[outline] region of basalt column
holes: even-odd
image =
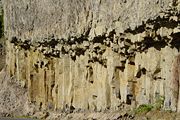
[[[179,110],[179,85],[178,69],[179,61],[179,49],[180,45],[179,10],[179,2],[174,0],[133,0],[129,1],[123,0],[107,0],[103,1],[99,0],[44,0],[3,0],[5,33],[7,39],[7,57],[6,61],[7,71],[9,75],[15,77],[22,87],[27,88],[29,101],[36,104],[42,110],[46,109],[57,110],[61,109],[99,111],[108,109],[113,110],[121,109],[123,104],[135,106],[142,104],[154,103],[158,100],[162,98],[166,109]]]

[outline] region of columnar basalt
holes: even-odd
[[[68,1],[50,0],[41,1],[35,0],[26,0],[20,1],[8,0],[4,0],[5,24],[6,37],[8,38],[7,45],[7,70],[10,76],[15,76],[22,86],[28,89],[29,101],[37,104],[40,110],[47,109],[56,110],[60,109],[65,110],[87,110],[100,111],[109,109],[116,110],[121,109],[123,103],[135,106],[142,104],[153,103],[161,97],[165,97],[164,108],[176,110],[180,109],[177,104],[178,98],[174,92],[174,88],[180,89],[175,83],[180,80],[175,78],[177,70],[172,66],[177,63],[176,57],[179,53],[180,41],[179,16],[179,6],[178,1],[164,0],[166,1],[156,0],[147,0],[146,2],[139,0],[134,1],[114,0],[100,1],[102,0],[94,1],[88,0],[76,1],[66,0]]]

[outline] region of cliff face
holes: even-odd
[[[165,98],[164,103],[164,108],[175,110],[180,110],[179,95],[179,49],[180,45],[179,12],[179,1],[175,0],[133,0],[129,1],[125,0],[64,0],[3,0],[4,10],[5,34],[8,39],[7,44],[7,70],[10,76],[15,76],[22,86],[28,89],[28,100],[38,105],[40,110],[46,109],[50,109],[54,110],[63,109],[89,110],[98,111],[110,109],[115,110],[121,109],[124,103],[134,106],[149,103],[153,103],[162,97]]]

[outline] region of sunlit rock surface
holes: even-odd
[[[164,98],[164,108],[176,111],[180,109],[179,97],[179,68],[174,66],[179,66],[179,50],[180,44],[179,7],[179,1],[175,0],[132,0],[130,1],[124,0],[48,0],[3,0],[4,5],[5,35],[8,39],[7,44],[7,60],[6,60],[8,75],[15,76],[22,86],[28,89],[28,97],[29,101],[36,104],[40,110],[50,109],[51,110],[71,110],[69,111],[80,110],[100,111],[109,110],[118,110],[123,108],[123,104],[127,104],[133,107],[137,106],[141,104],[153,103],[160,98]]]

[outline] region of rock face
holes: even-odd
[[[39,107],[40,110],[48,109],[51,110],[85,110],[100,111],[109,109],[112,110],[117,110],[122,108],[122,104],[128,104],[134,106],[142,104],[153,103],[163,96],[165,109],[180,110],[179,95],[179,63],[180,31],[179,25],[180,13],[179,15],[180,5],[178,0],[109,0],[29,0],[3,0],[5,28],[5,35],[8,39],[7,44],[7,70],[10,76],[15,76],[22,86],[28,89],[28,99]]]

